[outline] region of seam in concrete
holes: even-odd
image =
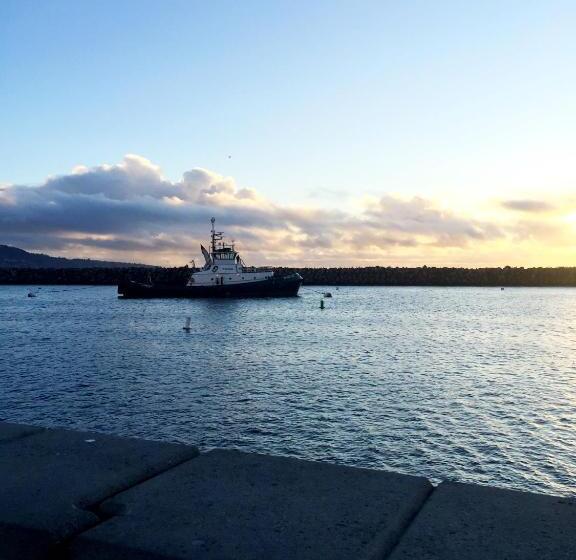
[[[200,456],[200,452],[195,457],[183,459],[180,461],[173,464],[169,467],[163,470],[150,475],[139,480],[130,485],[123,488],[101,500],[98,502],[84,506],[76,505],[81,509],[91,512],[103,521],[110,519],[121,514],[118,513],[108,513],[102,509],[102,505],[104,502],[112,499],[118,495],[127,491],[133,488],[156,478],[169,472],[175,468],[195,459]]]
[[[46,428],[39,428],[35,431],[32,431],[24,434],[16,435],[6,438],[0,439],[0,446],[7,443],[10,443],[31,437],[31,436],[35,436],[46,431]]]
[[[400,531],[395,542],[386,556],[381,560],[385,560],[391,557],[401,542],[405,534],[406,534],[417,518],[426,506],[437,489],[437,486],[433,486],[426,498],[421,504],[419,508],[415,511],[407,522],[402,531]]]
[[[193,460],[200,456],[200,452],[195,457],[183,459],[180,461],[163,470],[146,477],[142,478],[95,503],[86,505],[74,504],[74,507],[92,514],[97,518],[95,523],[57,543],[53,543],[50,547],[48,553],[47,560],[67,560],[69,557],[69,547],[76,538],[113,518],[121,515],[121,512],[106,512],[101,507],[104,502],[112,499],[118,495],[162,475],[183,464]]]

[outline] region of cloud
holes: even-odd
[[[237,240],[246,260],[258,264],[371,264],[413,262],[422,263],[438,261],[450,253],[452,261],[473,257],[478,248],[526,235],[526,224],[507,226],[494,221],[466,216],[423,197],[403,198],[387,194],[366,204],[358,210],[278,205],[247,186],[239,187],[234,179],[203,168],[195,168],[185,172],[179,182],[166,179],[158,166],[138,155],[127,155],[119,164],[90,167],[78,166],[71,173],[49,178],[41,186],[5,185],[0,186],[0,243],[12,244],[31,250],[42,250],[65,256],[86,256],[164,264],[183,264],[199,252],[198,244],[207,240],[211,217],[216,216],[218,227]],[[505,201],[504,206],[536,212],[536,201]]]
[[[502,201],[501,205],[507,209],[521,212],[538,213],[548,212],[554,210],[555,206],[547,202],[543,201],[527,199],[517,199],[515,200],[508,200]]]
[[[397,243],[402,240],[410,242],[416,239],[426,238],[433,244],[440,246],[463,246],[474,240],[484,240],[502,236],[502,232],[492,224],[457,216],[453,211],[437,208],[432,201],[419,197],[415,197],[405,200],[386,195],[380,199],[379,204],[366,211],[367,223],[373,230],[391,232],[403,237],[395,239]]]

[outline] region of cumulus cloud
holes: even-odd
[[[255,264],[379,264],[387,257],[428,262],[443,250],[464,251],[470,247],[503,239],[510,233],[494,222],[474,219],[442,207],[433,201],[419,197],[406,199],[386,194],[358,211],[278,205],[247,186],[239,187],[233,179],[203,168],[195,168],[185,172],[179,181],[166,180],[158,166],[138,155],[128,155],[118,164],[75,168],[71,173],[49,178],[41,186],[15,185],[0,185],[0,242],[34,250],[51,251],[56,254],[127,260],[164,264],[184,264],[190,256],[198,253],[198,244],[207,240],[210,217],[215,216],[218,224],[230,236],[238,239],[240,248]],[[530,201],[506,201],[515,209]]]
[[[465,246],[472,240],[483,240],[502,236],[502,232],[495,226],[491,224],[457,216],[453,211],[437,208],[432,201],[419,197],[407,200],[399,199],[388,195],[381,198],[378,205],[366,211],[367,223],[373,230],[391,232],[401,236],[396,241],[411,242],[415,240],[428,240],[435,245],[444,246]]]
[[[536,213],[548,212],[553,210],[556,208],[551,204],[545,201],[526,199],[517,199],[513,200],[508,200],[502,201],[502,206],[506,208],[506,209],[523,212]]]

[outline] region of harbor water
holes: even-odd
[[[304,287],[299,298],[200,300],[118,300],[113,287],[51,286],[0,286],[0,420],[192,443],[204,448],[223,447],[403,472],[441,480],[458,480],[561,495],[576,495],[576,289],[533,288],[482,288]],[[334,295],[320,310],[321,292],[328,290]],[[191,317],[190,330],[183,329],[187,317]],[[30,289],[37,297],[26,297]]]

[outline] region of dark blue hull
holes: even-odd
[[[131,281],[118,285],[118,295],[123,298],[212,298],[235,297],[296,297],[303,280],[299,274],[295,273],[281,277],[273,277],[263,281],[237,284],[206,286],[180,286],[144,284]]]

